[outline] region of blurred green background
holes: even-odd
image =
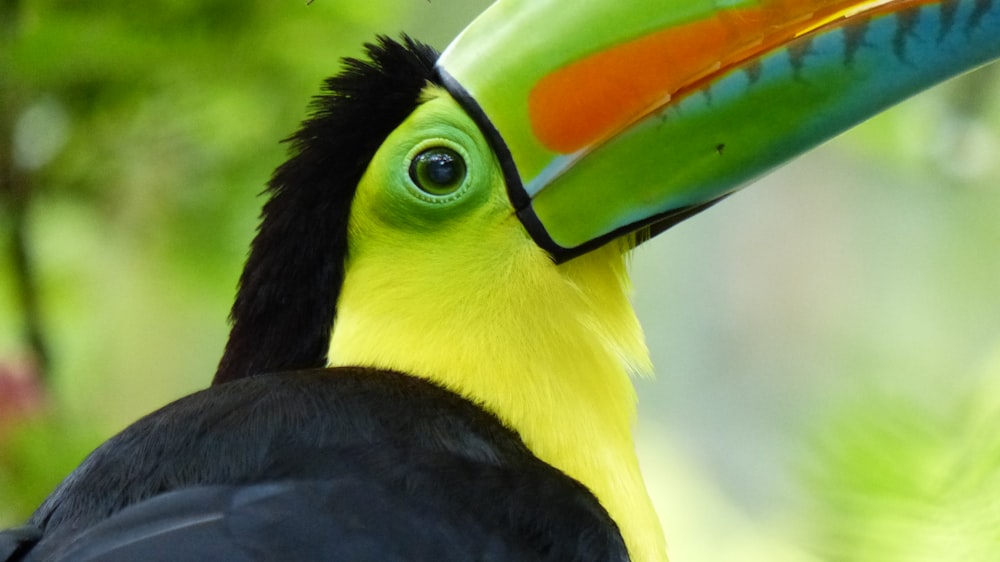
[[[639,249],[634,260],[635,299],[657,370],[656,380],[640,380],[640,451],[675,561],[762,560],[1000,560],[1000,479],[1000,253],[1000,71],[994,65],[902,104]],[[319,83],[379,32],[395,36],[405,31],[440,48],[489,2],[467,0],[267,1],[0,0],[0,307],[0,525],[18,523],[89,450],[139,416],[209,383],[227,334],[226,316],[262,201],[257,195],[286,151],[277,141],[294,131]]]

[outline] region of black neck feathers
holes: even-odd
[[[389,134],[417,107],[421,91],[430,83],[439,82],[434,66],[438,55],[432,48],[404,36],[401,43],[381,36],[377,43],[366,45],[368,60],[346,59],[342,73],[326,81],[322,93],[313,100],[311,116],[288,141],[292,146],[290,159],[277,169],[267,187],[269,198],[263,208],[262,219],[241,278],[231,317],[231,333],[213,383],[217,384],[261,373],[322,367],[327,364],[327,350],[345,267],[349,211],[356,187],[375,152]]]

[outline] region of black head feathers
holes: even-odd
[[[349,211],[356,187],[372,157],[388,135],[417,107],[421,91],[430,83],[441,83],[434,68],[438,55],[433,49],[404,35],[401,43],[381,36],[377,43],[365,45],[369,60],[345,59],[343,72],[325,82],[323,93],[313,100],[311,117],[304,122],[301,129],[287,140],[292,145],[291,158],[277,169],[266,190],[270,197],[263,208],[262,219],[239,284],[239,289],[231,314],[232,330],[213,383],[218,384],[260,373],[322,367],[326,366],[328,345],[344,275]]]

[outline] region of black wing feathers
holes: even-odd
[[[479,407],[426,381],[396,373],[359,369],[337,369],[254,377],[211,388],[182,399],[140,420],[96,450],[44,503],[30,521],[45,534],[25,560],[152,559],[167,546],[172,560],[204,552],[203,560],[266,560],[289,549],[301,560],[627,560],[618,529],[594,497],[583,486],[533,456],[515,434]]]
[[[13,561],[20,560],[23,555],[31,549],[42,537],[42,529],[36,525],[29,525],[31,524],[0,531],[0,560],[5,561]]]

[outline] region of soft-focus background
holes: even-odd
[[[656,367],[656,380],[640,380],[640,450],[675,561],[1000,560],[1000,499],[1000,443],[1000,208],[1000,69],[992,67],[937,88],[873,120],[641,248],[634,259],[636,300]],[[226,316],[261,202],[257,195],[285,152],[277,141],[295,129],[319,83],[378,33],[409,33],[440,48],[488,3],[480,0],[256,1],[0,0],[0,525],[18,523],[89,450],[140,415],[208,384],[227,334]]]

